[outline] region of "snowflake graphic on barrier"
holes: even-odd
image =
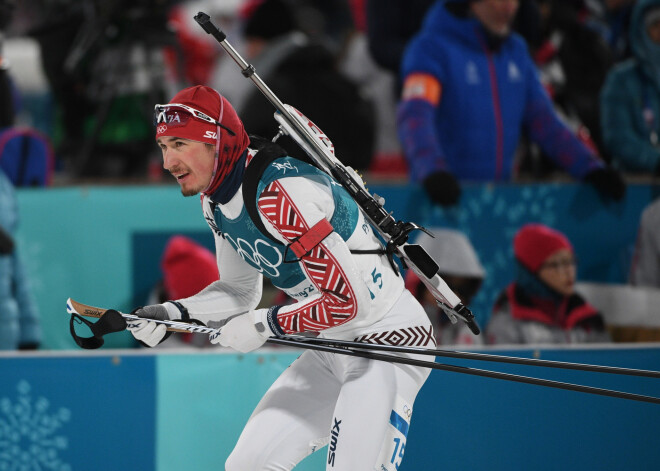
[[[71,471],[71,466],[60,459],[57,453],[68,448],[68,439],[64,436],[58,435],[58,431],[71,417],[71,411],[66,408],[60,408],[56,413],[48,410],[50,405],[48,399],[41,397],[35,399],[30,395],[31,387],[29,383],[23,380],[17,384],[18,397],[15,403],[6,397],[0,398],[0,471],[39,471],[43,470],[62,471]]]

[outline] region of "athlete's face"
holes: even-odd
[[[505,36],[509,34],[517,11],[519,6],[519,0],[477,0],[470,3],[471,9],[473,13],[486,29],[499,36]]]
[[[215,160],[214,147],[201,142],[175,137],[166,136],[157,140],[163,154],[163,167],[175,177],[181,188],[183,196],[193,196],[207,188],[212,178]]]

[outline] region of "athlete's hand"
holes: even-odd
[[[274,334],[269,327],[266,318],[268,309],[259,309],[243,314],[239,315],[231,319],[224,325],[219,333],[210,335],[210,342],[214,344],[219,344],[226,347],[230,347],[240,352],[246,353],[256,349],[263,345],[269,337],[273,336]]]
[[[127,328],[137,340],[150,347],[154,347],[168,337],[171,333],[166,331],[167,327],[163,324],[160,324],[146,320],[127,320]],[[146,306],[135,309],[131,314],[147,319],[168,320],[176,320],[181,319],[181,313],[178,307],[174,303],[166,302],[167,303]]]

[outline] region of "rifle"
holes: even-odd
[[[275,108],[274,118],[279,123],[279,131],[273,141],[284,135],[290,136],[307,154],[316,165],[334,178],[354,199],[372,225],[385,242],[385,250],[394,269],[399,273],[392,257],[397,256],[404,266],[412,270],[433,295],[438,305],[453,323],[462,320],[476,336],[481,332],[471,311],[465,306],[438,273],[439,266],[421,245],[407,243],[410,233],[415,230],[421,230],[433,237],[430,232],[412,222],[397,221],[384,207],[384,199],[376,195],[371,195],[366,189],[362,180],[352,168],[343,165],[334,153],[334,147],[331,141],[320,128],[294,107],[283,103],[270,89],[257,74],[254,66],[248,64],[226,39],[226,35],[212,22],[208,14],[200,12],[193,18],[208,34],[212,35],[240,68],[243,76],[250,79]]]

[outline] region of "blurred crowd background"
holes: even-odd
[[[406,45],[419,30],[434,1],[304,0],[261,1],[257,0],[190,1],[178,0],[99,1],[47,0],[3,0],[0,19],[4,80],[10,80],[11,98],[3,95],[3,128],[12,125],[28,126],[46,135],[55,152],[54,183],[76,183],[80,178],[150,180],[164,180],[153,141],[152,105],[169,99],[177,89],[193,84],[206,84],[220,89],[235,105],[251,133],[270,136],[276,132],[269,105],[248,80],[241,80],[236,66],[215,41],[192,20],[197,11],[208,12],[240,53],[257,67],[258,74],[289,102],[300,108],[335,140],[335,146],[349,163],[374,175],[406,179],[408,169],[396,131],[396,109],[401,93],[401,65]],[[599,96],[608,73],[618,64],[634,56],[628,31],[635,0],[519,0],[513,28],[525,41],[542,81],[562,119],[605,160],[629,172],[651,176],[660,157],[646,165],[634,165],[614,152],[603,135]],[[544,180],[557,177],[558,167],[524,136],[516,153],[516,179]]]
[[[277,132],[271,106],[218,45],[192,20],[197,11],[206,11],[279,98],[305,112],[333,141],[340,160],[362,172],[366,181],[421,190],[435,208],[460,211],[462,189],[473,181],[485,184],[559,184],[577,180],[593,186],[604,199],[594,201],[606,207],[626,199],[629,185],[657,186],[660,169],[660,0],[456,0],[455,18],[465,18],[470,4],[491,4],[496,14],[509,11],[511,32],[524,47],[553,114],[547,121],[535,121],[535,111],[525,108],[523,122],[507,121],[507,100],[501,103],[505,139],[514,127],[511,169],[492,176],[461,174],[443,162],[419,175],[411,170],[426,158],[418,148],[427,136],[416,134],[426,110],[418,105],[446,103],[458,94],[449,88],[451,73],[443,68],[432,83],[425,77],[410,77],[411,52],[425,38],[418,33],[433,26],[427,15],[445,0],[88,0],[0,0],[0,164],[7,186],[49,188],[83,185],[176,185],[172,177],[164,173],[159,151],[154,142],[153,105],[166,102],[182,87],[199,84],[215,87],[232,102],[250,133],[272,138]],[[575,291],[579,255],[565,234],[541,223],[530,230],[522,226],[508,236],[516,275],[499,295],[488,300],[498,322],[481,341],[485,343],[563,343],[620,340],[659,340],[658,328],[613,333],[601,315],[603,293],[595,286],[583,286],[586,300]],[[427,249],[439,260],[442,274],[465,302],[470,304],[490,275],[468,235],[436,227],[437,237]],[[652,294],[631,292],[631,288],[660,289],[660,225],[656,222],[658,210],[651,202],[639,219],[637,246],[619,296],[645,300]],[[0,325],[16,323],[16,332],[7,335],[0,348],[39,348],[39,330],[23,327],[16,311],[31,307],[29,289],[17,290],[18,282],[2,280],[18,303],[0,308]],[[2,277],[24,278],[12,237],[17,217],[10,189],[0,216],[0,227],[6,235],[0,259],[8,261]],[[436,325],[439,343],[475,343],[459,326],[451,326],[431,302],[428,310]],[[568,152],[543,144],[555,135],[538,136],[555,124],[572,137],[564,137]],[[487,33],[486,57],[497,57],[509,48],[503,39]],[[476,140],[454,113],[440,119],[455,126],[450,133]],[[421,301],[427,298],[411,276],[406,281]],[[582,154],[592,162],[579,169],[572,159]],[[292,155],[302,155],[292,142],[282,142]],[[465,83],[479,76],[468,68]],[[508,67],[509,78],[523,72]],[[34,308],[24,319],[39,318]],[[483,103],[483,113],[492,113],[489,103]],[[182,255],[200,255],[192,248]],[[428,61],[436,60],[431,47]]]

